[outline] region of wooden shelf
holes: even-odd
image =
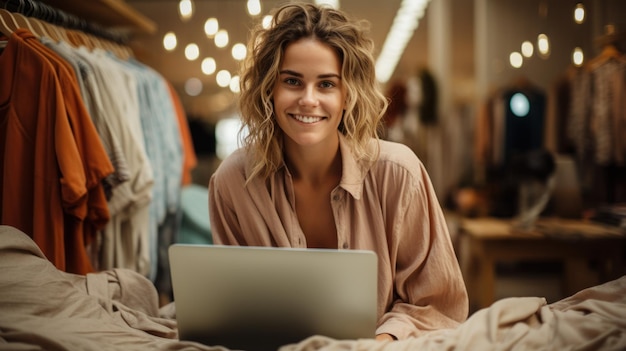
[[[97,24],[103,27],[132,34],[153,34],[157,31],[157,26],[155,22],[141,14],[129,5],[123,0],[42,0],[42,2],[83,19]]]

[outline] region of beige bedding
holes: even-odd
[[[211,347],[191,342],[177,341],[176,321],[166,317],[165,311],[158,309],[156,290],[150,281],[133,271],[118,269],[82,276],[61,272],[45,259],[35,243],[26,234],[7,226],[0,226],[0,350],[224,350],[219,347]],[[583,350],[626,350],[626,276],[617,280],[582,291],[568,298],[552,304],[539,297],[508,298],[498,301],[488,308],[478,311],[456,329],[437,331],[418,338],[392,342],[377,342],[373,340],[359,340],[341,341],[318,336],[311,337],[297,344],[284,346],[280,351],[321,350]]]

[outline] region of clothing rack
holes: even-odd
[[[64,28],[76,30],[108,40],[117,44],[126,45],[129,40],[128,36],[106,29],[99,25],[76,16],[59,9],[35,0],[0,0],[3,8],[11,12],[18,13],[28,17],[32,17]]]

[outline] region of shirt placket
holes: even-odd
[[[343,209],[345,208],[346,195],[344,190],[340,188],[336,188],[332,191],[331,198],[331,205],[334,215],[337,234],[337,239],[338,249],[349,249],[350,247],[349,236],[348,238],[347,232],[346,223],[348,223],[348,218],[346,218],[347,214]]]

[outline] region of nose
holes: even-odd
[[[302,94],[300,98],[299,103],[301,106],[305,106],[312,107],[317,106],[319,103],[318,97],[314,87],[309,86],[304,89],[303,88]]]

